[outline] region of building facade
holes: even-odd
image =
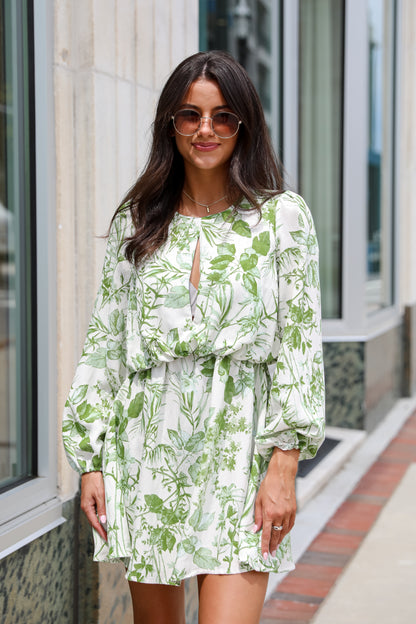
[[[301,193],[312,209],[320,241],[325,369],[327,381],[327,415],[329,424],[371,431],[399,398],[416,392],[416,68],[416,6],[413,0],[82,0],[4,0],[0,5],[0,560],[0,615],[5,623],[75,622],[131,622],[131,606],[122,566],[91,563],[89,529],[79,510],[78,479],[66,463],[60,438],[61,412],[80,354],[98,282],[105,245],[104,236],[112,214],[146,162],[155,103],[165,79],[180,60],[199,49],[227,49],[246,66],[261,96],[272,139],[285,167],[287,185]],[[195,583],[187,587],[188,622],[192,622],[196,611]]]

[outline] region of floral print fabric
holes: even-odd
[[[261,532],[253,533],[255,498],[275,445],[284,450],[299,448],[301,459],[313,457],[324,437],[324,390],[321,340],[317,241],[311,216],[302,198],[287,191],[264,203],[261,214],[243,207],[200,218],[187,217],[176,213],[171,223],[167,242],[136,270],[123,256],[123,240],[132,230],[129,211],[119,213],[112,224],[101,281],[84,349],[64,411],[63,432],[66,452],[72,466],[80,472],[102,469],[105,482],[108,543],[95,534],[95,560],[124,559],[128,580],[177,585],[182,579],[201,573],[234,573],[252,570],[282,572],[293,568],[288,535],[275,554],[264,561],[260,550]],[[200,241],[200,276],[194,320],[190,308],[189,281],[195,248]]]

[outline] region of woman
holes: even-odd
[[[301,197],[283,190],[280,172],[271,148],[260,101],[244,69],[225,52],[193,54],[176,68],[162,90],[155,119],[153,141],[148,165],[113,217],[100,287],[81,360],[65,408],[63,431],[66,451],[72,466],[82,474],[82,507],[94,529],[96,561],[122,559],[126,566],[136,623],[184,622],[183,579],[198,576],[200,623],[253,624],[259,620],[269,572],[292,570],[289,533],[296,517],[295,481],[298,459],[314,456],[323,438],[323,379],[320,331],[317,243],[310,214]]]

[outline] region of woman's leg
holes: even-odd
[[[258,624],[260,618],[266,592],[268,580],[268,574],[254,571],[245,573],[225,575],[212,575],[208,574],[198,576],[199,598],[199,624]]]
[[[185,624],[184,589],[184,583],[179,586],[173,586],[153,584],[147,584],[129,581],[129,585],[133,604],[134,624]]]

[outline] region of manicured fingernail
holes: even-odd
[[[100,519],[100,523],[103,524],[105,524],[107,520],[106,515],[101,515],[99,519]]]
[[[264,560],[266,561],[268,558],[268,553],[266,552],[264,552],[263,555]]]
[[[271,556],[274,557],[276,556],[276,550],[275,550],[271,552]]]
[[[255,534],[258,530],[258,525],[256,524],[254,524],[252,529]]]

